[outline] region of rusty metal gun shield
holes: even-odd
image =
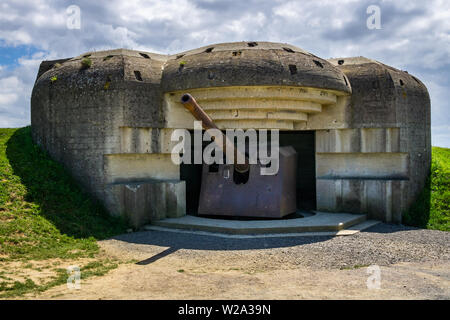
[[[263,165],[257,164],[251,164],[247,176],[237,178],[238,172],[234,170],[233,165],[222,164],[220,165],[203,165],[202,174],[202,179],[198,215],[238,216],[249,217],[279,218],[296,211],[296,183],[297,155],[293,147],[279,147],[279,171],[274,175],[261,175],[260,170]]]

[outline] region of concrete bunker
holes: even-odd
[[[292,45],[266,42],[238,42],[211,45],[174,55],[164,55],[123,49],[86,53],[74,58],[42,62],[32,94],[31,109],[33,139],[55,159],[63,163],[77,180],[113,214],[127,216],[135,227],[169,217],[178,217],[195,211],[200,167],[177,166],[171,162],[171,134],[176,128],[193,129],[193,118],[180,103],[181,94],[192,93],[222,131],[228,128],[280,129],[280,144],[293,145],[299,155],[297,185],[297,208],[334,212],[365,213],[370,218],[391,222],[401,222],[402,212],[410,206],[424,185],[431,162],[430,101],[426,87],[416,78],[407,73],[363,57],[324,60]],[[81,62],[87,54],[92,62],[91,67],[83,68]]]

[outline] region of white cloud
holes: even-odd
[[[433,143],[450,147],[449,130],[450,117],[446,95],[450,82],[450,1],[444,0],[420,1],[400,0],[348,0],[344,1],[326,0],[287,1],[257,0],[177,0],[129,1],[111,0],[107,2],[96,2],[88,0],[69,1],[30,0],[4,0],[0,5],[0,42],[9,46],[28,45],[37,48],[40,53],[20,58],[16,68],[0,66],[0,126],[20,126],[29,123],[29,101],[32,87],[40,60],[75,56],[87,51],[122,47],[164,53],[173,53],[194,48],[211,43],[248,40],[289,42],[324,58],[344,56],[366,56],[408,71],[421,79],[429,89],[432,101]],[[81,8],[81,30],[66,29],[66,8],[74,3]],[[381,30],[370,30],[366,28],[367,8],[371,3],[381,7]],[[15,85],[5,84],[6,79],[14,81]]]
[[[11,71],[7,70],[3,70],[0,73],[0,127],[18,127],[28,125],[30,122],[30,100],[31,92],[41,59],[29,59],[21,58],[19,61],[19,66]],[[41,54],[35,54],[38,56]]]
[[[16,93],[0,93],[0,110],[6,105],[10,105],[15,102],[16,102],[18,98],[18,94]]]

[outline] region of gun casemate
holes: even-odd
[[[251,217],[280,218],[296,211],[296,186],[297,154],[293,147],[289,146],[279,148],[279,156],[274,160],[278,162],[278,172],[273,175],[262,175],[261,167],[267,164],[250,164],[248,158],[243,150],[239,150],[227,136],[222,133],[222,144],[218,145],[226,156],[230,156],[233,160],[233,165],[225,164],[203,165],[201,187],[198,211],[199,215],[242,216]],[[190,94],[184,94],[181,98],[181,102],[192,114],[197,120],[202,121],[203,129],[219,129],[208,114],[198,104]],[[244,163],[238,163],[238,159],[244,159]]]

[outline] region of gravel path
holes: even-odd
[[[230,261],[251,257],[263,259],[265,266],[270,261],[276,265],[280,264],[299,265],[314,268],[342,268],[375,264],[384,266],[400,262],[418,262],[438,260],[450,260],[450,232],[445,232],[412,228],[403,226],[386,224],[379,224],[371,228],[351,236],[326,237],[306,237],[284,238],[231,239],[191,234],[153,231],[131,233],[119,236],[112,240],[107,240],[108,244],[113,243],[118,250],[137,250],[142,251],[142,245],[151,245],[147,249],[152,251],[153,246],[166,247],[171,248],[170,252],[184,259],[197,259],[208,260],[215,259],[216,254],[222,257],[225,253]]]
[[[66,285],[51,289],[36,298],[77,299],[310,299],[450,299],[450,232],[416,229],[396,225],[380,224],[352,236],[234,239],[184,233],[149,231],[126,234],[99,243],[106,254],[126,260],[133,259],[138,263],[125,264],[102,277],[86,280],[79,291],[68,291]],[[381,268],[382,288],[378,290],[368,290],[367,285],[368,265],[377,265]]]

